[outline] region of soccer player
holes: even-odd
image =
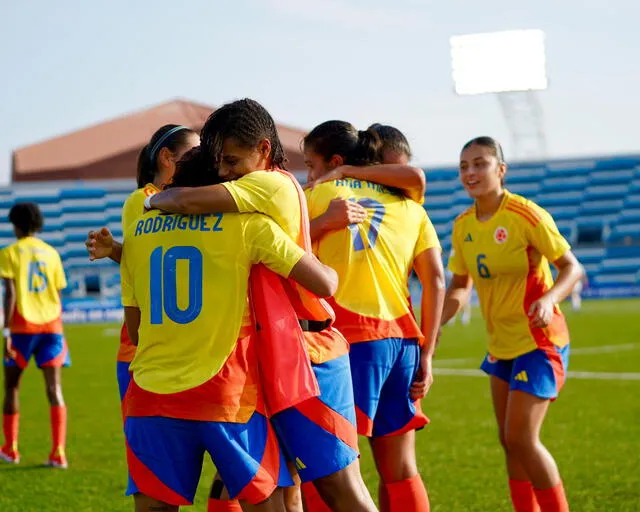
[[[3,411],[4,444],[0,450],[0,459],[12,463],[19,463],[20,459],[18,448],[19,406],[18,398],[20,379],[32,355],[38,366],[43,372],[50,409],[52,440],[52,449],[46,465],[63,469],[68,467],[65,449],[67,422],[67,411],[62,393],[61,376],[61,367],[70,365],[69,353],[63,333],[61,300],[60,292],[67,284],[60,256],[54,248],[37,238],[36,234],[43,228],[43,218],[39,207],[33,203],[16,203],[9,212],[9,220],[13,225],[17,242],[0,251],[0,275],[3,279],[5,288],[4,311],[4,358],[5,392]]]
[[[183,125],[167,124],[158,129],[152,136],[148,144],[143,147],[138,156],[137,171],[137,189],[131,193],[123,205],[122,218],[123,235],[133,221],[143,213],[145,198],[156,193],[171,180],[176,168],[176,164],[187,151],[193,147],[198,146],[200,141],[198,134]],[[120,334],[120,344],[117,356],[116,373],[121,401],[123,399],[130,380],[129,366],[135,354],[135,346],[131,343],[124,322]],[[107,228],[102,228],[101,232],[90,232],[86,243],[90,256],[90,260],[96,259],[91,250],[98,236],[111,236]],[[116,262],[120,264],[120,246],[108,256]]]
[[[267,419],[258,412],[260,397],[253,345],[246,336],[239,340],[247,299],[250,265],[261,263],[284,277],[290,277],[319,296],[329,296],[338,285],[335,272],[301,249],[268,217],[260,215],[211,214],[193,215],[165,215],[155,211],[142,216],[130,226],[125,237],[121,267],[126,324],[133,343],[139,346],[130,369],[133,375],[125,400],[127,456],[131,478],[127,493],[135,495],[136,511],[175,510],[192,502],[201,472],[204,452],[208,451],[223,477],[230,495],[241,500],[244,510],[284,510],[280,495],[271,496],[278,483],[291,483],[288,473],[280,471],[281,458],[276,437]],[[213,182],[217,177],[213,173],[192,172],[193,166],[184,165],[174,177],[174,184],[201,184]]]
[[[473,281],[476,287],[489,335],[488,353],[481,367],[490,377],[491,392],[501,443],[505,451],[511,498],[516,512],[543,511],[568,511],[568,505],[556,462],[541,442],[539,433],[551,401],[555,400],[565,381],[569,354],[569,335],[565,319],[558,306],[581,277],[581,269],[568,244],[559,232],[551,216],[536,204],[504,189],[504,181],[507,168],[500,143],[489,137],[479,137],[466,143],[460,155],[460,181],[475,203],[454,221],[449,268],[454,275],[447,291],[442,320],[444,325],[467,299]],[[558,275],[554,284],[548,262],[557,266]]]
[[[424,427],[429,421],[420,408],[419,399],[425,396],[432,382],[431,361],[439,326],[444,289],[444,272],[442,267],[440,246],[436,233],[423,208],[390,188],[368,181],[345,178],[322,183],[307,191],[314,251],[322,262],[337,270],[340,279],[338,291],[330,302],[336,312],[336,326],[351,344],[350,359],[354,389],[358,432],[369,438],[381,482],[379,493],[381,511],[429,511],[427,492],[417,470],[415,448],[415,430]],[[322,176],[345,164],[366,164],[380,159],[380,139],[373,129],[359,132],[350,124],[342,121],[328,121],[314,128],[304,139],[305,161],[311,174]],[[365,222],[341,230],[327,229],[322,217],[335,197],[357,202],[368,210],[369,216]],[[409,301],[408,276],[414,268],[423,285],[421,314],[422,333],[415,320]]]

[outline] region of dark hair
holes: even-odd
[[[158,129],[152,136],[148,144],[143,147],[138,156],[137,171],[137,184],[138,188],[144,187],[147,183],[152,183],[157,173],[157,157],[160,150],[165,147],[174,152],[188,143],[187,137],[191,134],[196,132],[188,128],[173,124],[167,124]],[[172,134],[168,136],[166,135],[173,130],[175,130]],[[177,130],[175,128],[183,128]]]
[[[260,104],[254,100],[246,98],[223,105],[212,113],[205,123],[201,131],[201,146],[205,154],[211,158],[213,167],[219,167],[224,141],[229,138],[235,138],[242,147],[255,147],[263,138],[271,141],[271,155],[272,167],[284,169],[287,161],[283,147],[277,131],[275,122],[267,110]]]
[[[469,141],[463,146],[462,151],[464,151],[473,145],[477,145],[489,148],[497,159],[500,164],[506,163],[505,162],[503,150],[499,142],[495,139],[491,137],[487,136],[481,136],[473,139]]]
[[[380,138],[374,130],[359,131],[351,124],[345,121],[333,120],[322,123],[315,127],[303,140],[304,147],[310,149],[328,161],[334,155],[342,156],[346,165],[368,165],[381,162],[381,151],[382,143]]]
[[[32,202],[21,202],[13,205],[9,212],[9,221],[25,235],[27,235],[41,231],[44,223],[42,214],[37,204]]]
[[[380,137],[382,144],[381,151],[383,156],[385,151],[393,151],[405,154],[410,160],[412,157],[412,152],[408,141],[404,134],[398,129],[389,125],[383,125],[378,123],[374,123],[369,128],[369,130],[373,130]]]
[[[201,146],[197,146],[188,151],[176,164],[176,170],[169,184],[165,185],[165,189],[176,187],[197,187],[218,184],[222,182],[217,171],[209,166],[210,159],[203,152]]]

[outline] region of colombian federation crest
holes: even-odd
[[[508,233],[505,227],[499,227],[495,230],[494,235],[494,239],[497,244],[502,244],[506,241],[508,237]]]

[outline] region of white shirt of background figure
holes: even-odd
[[[583,278],[577,282],[573,289],[571,293],[571,302],[573,311],[577,312],[581,310],[582,300],[582,294],[584,287],[588,286],[588,279],[587,274],[583,266],[581,266],[583,273]]]

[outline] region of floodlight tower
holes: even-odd
[[[519,159],[537,159],[546,157],[546,140],[541,106],[536,91],[546,89],[548,85],[544,42],[545,34],[540,30],[517,30],[479,34],[474,34],[451,37],[451,47],[452,67],[456,93],[460,95],[497,94],[498,99],[511,134],[515,157]]]

